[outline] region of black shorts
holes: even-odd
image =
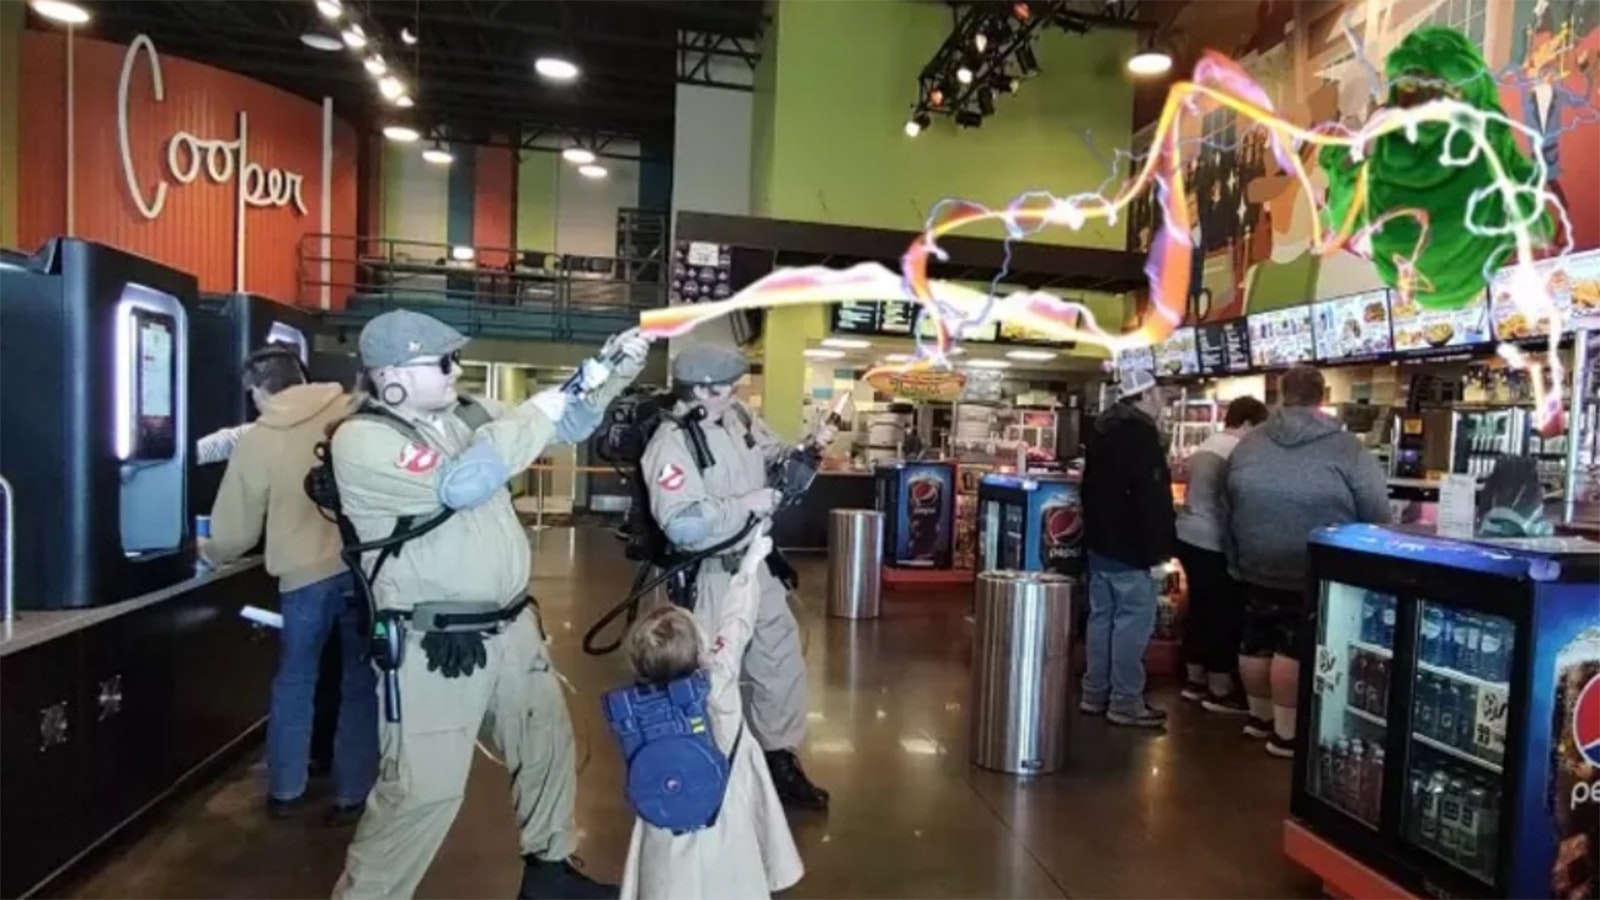
[[[1246,657],[1262,657],[1280,655],[1297,660],[1298,636],[1304,617],[1305,601],[1303,592],[1283,591],[1246,583],[1244,587],[1246,601],[1244,629],[1239,654]]]

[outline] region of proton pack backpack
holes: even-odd
[[[610,691],[603,698],[604,713],[609,727],[618,740],[627,770],[625,794],[630,805],[644,822],[680,835],[712,827],[718,818],[743,735],[742,727],[726,757],[715,742],[707,706],[710,684],[709,674],[702,670],[663,685],[635,685]]]

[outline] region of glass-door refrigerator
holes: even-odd
[[[1600,898],[1600,544],[1566,538],[1452,540],[1365,525],[1322,529],[1311,536],[1312,598],[1302,667],[1292,815],[1313,833],[1404,888],[1429,896]]]

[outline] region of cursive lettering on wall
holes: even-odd
[[[307,212],[302,195],[303,175],[274,168],[266,168],[248,158],[248,120],[246,111],[237,112],[238,131],[234,139],[202,139],[186,131],[179,131],[167,140],[165,157],[167,176],[180,185],[190,184],[203,174],[212,182],[220,184],[235,182],[239,207],[292,207],[302,216]],[[148,199],[134,166],[130,133],[129,87],[135,65],[142,51],[148,58],[153,100],[157,103],[164,102],[164,82],[159,58],[152,41],[145,35],[139,35],[130,43],[124,58],[118,86],[118,136],[122,168],[129,193],[142,216],[148,220],[155,220],[163,210],[170,188],[166,180],[158,180]]]

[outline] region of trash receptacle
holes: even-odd
[[[1046,572],[994,571],[981,573],[976,581],[973,655],[970,752],[972,761],[980,767],[1015,774],[1042,774],[1055,771],[1064,763],[1073,673],[1070,664],[1074,579]]]
[[[827,615],[831,617],[858,619],[877,618],[880,610],[880,584],[883,553],[883,514],[874,510],[858,509],[835,509],[830,512],[828,551],[829,563]]]

